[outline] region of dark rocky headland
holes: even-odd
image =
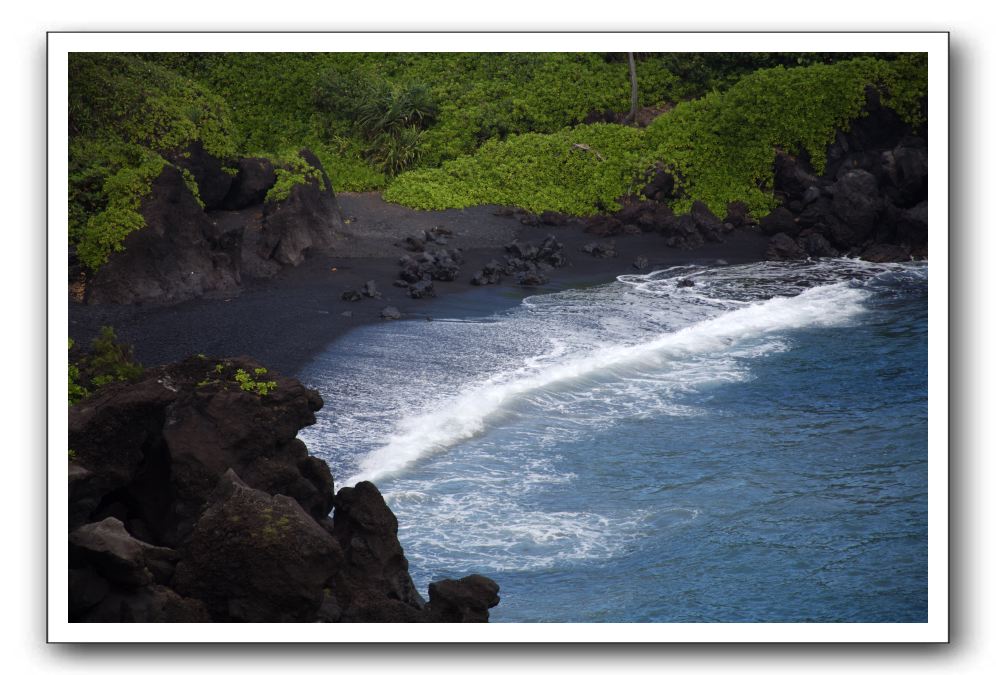
[[[72,621],[103,622],[444,622],[487,621],[490,608],[498,603],[498,584],[479,574],[430,584],[427,603],[414,588],[397,534],[398,523],[375,486],[366,481],[334,493],[333,478],[326,463],[312,456],[296,435],[299,429],[312,423],[323,402],[319,394],[293,379],[263,373],[259,364],[247,359],[194,359],[145,371],[137,381],[108,384],[69,410],[69,616]]]

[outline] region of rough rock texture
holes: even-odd
[[[180,594],[202,600],[214,616],[236,621],[258,622],[277,621],[304,621],[313,618],[324,601],[326,586],[341,565],[342,553],[338,544],[294,499],[250,488],[230,468],[220,479],[207,509],[197,521],[184,555],[176,570],[175,587]]]
[[[913,130],[892,111],[882,108],[875,90],[868,90],[866,108],[868,115],[853,122],[848,132],[838,132],[827,153],[827,167],[823,175],[816,175],[806,158],[778,153],[775,165],[775,193],[784,203],[759,222],[762,230],[773,237],[767,253],[771,259],[849,255],[876,262],[908,260],[927,256],[927,159],[926,128]]]
[[[488,620],[488,610],[497,605],[499,601],[497,584],[489,578],[478,575],[471,575],[458,580],[445,580],[430,584],[428,589],[430,600],[428,606],[429,611],[436,621],[451,622],[483,622]]]
[[[505,245],[506,254],[503,262],[492,260],[485,264],[483,268],[472,276],[471,285],[487,285],[501,283],[504,276],[512,276],[518,284],[526,286],[536,286],[548,283],[549,279],[543,272],[564,266],[568,262],[563,253],[563,244],[553,235],[549,235],[538,244],[515,240]]]
[[[210,293],[235,292],[241,285],[243,276],[271,277],[286,265],[299,266],[309,251],[331,247],[334,233],[343,223],[333,187],[319,160],[307,149],[299,153],[321,176],[292,187],[286,200],[264,202],[267,193],[276,181],[276,171],[269,159],[243,158],[232,168],[205,152],[198,142],[170,157],[175,166],[167,166],[153,182],[151,192],[140,208],[147,225],[129,234],[123,242],[124,250],[112,253],[109,260],[87,281],[84,300],[92,304],[119,304],[142,303],[171,304]],[[188,171],[194,178],[204,206],[198,203],[178,168]]]
[[[69,443],[74,453],[69,468],[69,617],[75,621],[420,621],[487,620],[487,609],[497,603],[497,587],[488,580],[470,585],[429,611],[413,585],[397,534],[397,521],[372,483],[362,483],[333,495],[333,480],[327,464],[311,455],[296,436],[301,427],[314,423],[322,398],[295,380],[268,373],[252,360],[195,358],[147,371],[137,382],[109,384],[69,410]],[[253,383],[272,383],[263,394]]]
[[[873,260],[906,260],[927,255],[927,160],[926,127],[913,130],[892,111],[882,107],[876,90],[867,89],[865,115],[851,122],[848,132],[838,132],[827,150],[826,170],[818,176],[805,152],[797,157],[779,149],[775,154],[773,195],[782,203],[757,222],[741,201],[728,204],[725,217],[719,219],[703,202],[694,202],[689,213],[676,216],[667,203],[680,196],[674,176],[660,165],[648,174],[642,200],[631,197],[621,199],[618,212],[581,219],[587,233],[600,237],[621,236],[635,229],[662,234],[668,247],[694,250],[708,242],[719,242],[734,229],[758,227],[772,239],[768,257],[779,260],[848,255]],[[487,282],[487,275],[481,275],[481,283]]]
[[[788,235],[784,233],[777,233],[771,238],[766,253],[766,257],[770,260],[792,260],[805,259],[807,256],[805,250],[801,247]]]
[[[241,283],[239,248],[241,244],[241,233],[218,232],[212,221],[197,202],[177,169],[167,166],[153,182],[151,193],[140,208],[147,226],[132,232],[123,241],[124,250],[113,254],[87,284],[85,301],[93,304],[112,303],[125,304],[137,302],[174,303],[212,291],[235,289]]]
[[[407,617],[417,617],[425,603],[415,588],[408,573],[408,564],[397,538],[398,522],[373,483],[361,482],[352,488],[342,488],[336,496],[332,533],[342,548],[344,562],[335,581],[335,599],[346,621],[378,621],[411,620]]]
[[[111,384],[70,409],[69,443],[76,456],[76,475],[81,469],[92,473],[89,503],[99,498],[99,504],[85,517],[92,520],[115,514],[131,529],[146,533],[167,545],[175,545],[184,539],[222,473],[232,467],[252,487],[295,497],[312,514],[325,516],[332,502],[332,480],[326,465],[311,457],[296,435],[299,428],[314,423],[314,413],[323,405],[317,393],[288,378],[273,377],[278,386],[264,397],[241,389],[233,378],[239,368],[250,374],[260,365],[247,359],[232,359],[219,362],[194,358],[173,366],[149,370],[135,384]],[[215,363],[223,364],[223,373],[214,373]]]
[[[237,173],[221,206],[224,210],[239,210],[257,204],[262,204],[268,191],[272,188],[276,181],[275,169],[270,160],[263,158],[241,158],[237,164]]]
[[[262,259],[272,259],[281,264],[296,266],[300,264],[309,250],[331,247],[334,230],[342,227],[342,218],[331,182],[317,157],[308,150],[302,150],[300,156],[320,172],[320,179],[311,179],[305,184],[293,185],[287,199],[264,203],[261,231],[255,242],[254,253]]]

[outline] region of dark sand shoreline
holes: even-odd
[[[88,344],[101,325],[113,325],[120,340],[134,345],[136,359],[148,366],[164,364],[198,353],[218,357],[246,355],[283,374],[294,376],[330,343],[353,328],[381,321],[380,311],[389,305],[401,310],[404,319],[431,319],[438,298],[476,290],[469,280],[489,259],[504,259],[504,245],[514,240],[537,243],[551,233],[563,244],[568,265],[548,272],[548,285],[528,288],[528,294],[551,292],[574,286],[609,282],[622,274],[639,272],[632,265],[637,255],[647,258],[649,265],[642,273],[681,264],[715,264],[721,260],[734,264],[763,260],[768,238],[756,231],[735,231],[722,243],[711,243],[693,250],[668,249],[660,235],[643,233],[614,238],[618,257],[601,259],[580,251],[586,242],[601,241],[573,226],[524,226],[512,217],[495,215],[496,207],[488,206],[438,212],[421,212],[382,202],[378,193],[339,194],[340,205],[347,224],[332,250],[315,253],[297,268],[286,268],[270,280],[247,279],[237,295],[199,298],[170,306],[88,306],[69,301],[69,333],[78,344]],[[456,281],[435,283],[436,299],[411,299],[405,290],[392,285],[399,271],[398,259],[408,252],[397,245],[404,237],[439,226],[454,232],[447,247],[461,247],[465,259]],[[351,302],[339,298],[344,290],[359,290],[367,280],[373,280],[384,297]],[[514,280],[504,279],[503,286],[515,286]]]

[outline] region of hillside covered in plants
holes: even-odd
[[[862,115],[868,87],[880,92],[883,103],[916,128],[923,122],[922,101],[926,91],[926,61],[923,55],[792,54],[636,54],[637,109],[631,117],[631,83],[626,54],[244,53],[77,54],[70,55],[70,244],[84,268],[96,271],[119,249],[129,233],[146,225],[139,206],[166,165],[175,166],[202,207],[205,187],[194,176],[197,157],[202,153],[235,177],[238,157],[264,158],[275,167],[276,182],[267,190],[266,202],[286,200],[292,186],[318,178],[318,171],[297,153],[310,148],[338,191],[384,190],[384,199],[422,210],[494,204],[579,215],[618,210],[620,197],[637,194],[656,168],[668,170],[678,182],[671,205],[680,214],[698,199],[719,213],[731,201],[743,201],[757,217],[773,208],[772,168],[776,150],[804,154],[819,171],[834,135]]]

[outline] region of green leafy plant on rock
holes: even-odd
[[[114,330],[109,326],[102,326],[99,334],[91,343],[89,351],[79,356],[74,364],[71,359],[69,365],[69,403],[72,405],[87,397],[94,391],[113,382],[134,381],[142,375],[144,368],[134,360],[133,347],[119,342]],[[69,350],[72,355],[75,343],[69,338]]]
[[[239,368],[235,374],[235,380],[243,391],[255,393],[260,396],[265,396],[271,391],[275,389],[277,385],[275,381],[266,381],[258,379],[267,373],[267,368],[255,368],[252,375],[243,369]]]
[[[913,126],[923,121],[921,103],[926,93],[926,56],[909,54],[893,60],[866,58],[794,68],[777,67],[750,73],[727,90],[682,103],[656,118],[644,131],[614,124],[590,124],[544,134],[519,134],[487,141],[473,154],[445,162],[438,168],[403,172],[385,191],[384,198],[413,208],[428,209],[461,208],[481,204],[515,205],[532,211],[554,210],[581,216],[619,208],[615,200],[640,188],[648,167],[660,164],[676,175],[680,196],[672,205],[678,213],[687,211],[696,199],[705,202],[714,212],[722,213],[731,201],[743,201],[755,216],[765,215],[776,204],[772,193],[774,157],[777,150],[807,154],[819,172],[824,167],[827,148],[837,130],[847,130],[851,122],[863,114],[868,86],[879,91],[883,105],[892,108]]]
[[[70,406],[73,405],[89,395],[89,391],[80,384],[80,371],[77,365],[70,361],[68,368],[68,402]],[[68,341],[68,348],[71,352],[75,342],[70,338]]]
[[[286,153],[280,156],[271,158],[275,166],[276,183],[268,190],[264,202],[277,202],[285,200],[290,196],[291,191],[295,185],[305,185],[312,181],[316,182],[320,190],[325,190],[326,188],[321,171],[307,162],[303,157],[296,153]]]

